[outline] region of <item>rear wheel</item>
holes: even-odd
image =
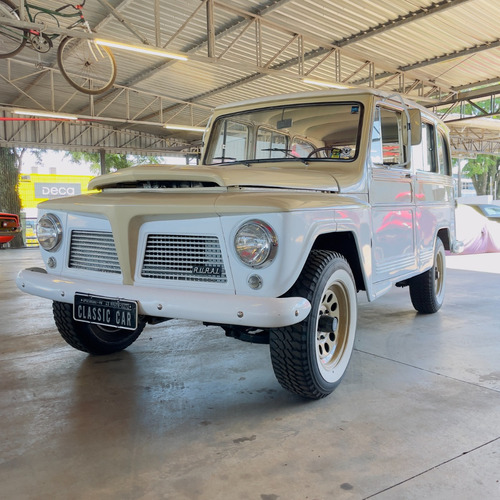
[[[138,328],[134,330],[130,330],[113,327],[109,327],[76,321],[73,318],[73,308],[72,304],[53,301],[53,313],[55,322],[60,334],[67,343],[76,349],[91,354],[100,355],[109,354],[120,351],[128,347],[138,338],[145,326],[145,322],[139,320]]]
[[[357,317],[356,285],[350,268],[344,257],[334,252],[322,251],[312,251],[298,280],[287,295],[304,297],[311,303],[312,309],[307,318],[300,323],[283,328],[271,330],[270,335],[271,358],[275,375],[283,387],[303,397],[314,399],[320,399],[331,393],[340,382],[345,373],[353,351]]]
[[[441,307],[444,301],[446,272],[445,251],[442,241],[439,237],[436,240],[434,252],[434,262],[432,267],[427,271],[409,280],[410,295],[413,306],[420,313],[428,314],[437,312]]]
[[[0,58],[8,58],[13,56],[20,52],[27,42],[27,30],[6,25],[0,23]],[[0,21],[9,19],[19,21],[18,9],[14,3],[9,0],[0,0]]]
[[[100,94],[111,88],[116,78],[116,65],[114,57],[110,49],[107,47],[96,45],[94,41],[90,40],[69,37],[65,37],[61,42],[59,46],[57,55],[59,67],[63,76],[70,85],[81,92],[92,95]]]

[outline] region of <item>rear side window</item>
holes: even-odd
[[[450,175],[450,162],[449,155],[446,138],[439,130],[437,136],[437,153],[438,159],[439,173],[447,175]]]
[[[425,172],[433,172],[448,175],[450,170],[449,166],[450,164],[446,138],[443,133],[436,128],[434,124],[422,122],[422,140],[420,144],[413,147],[412,161],[416,169]]]
[[[436,146],[435,129],[433,124],[422,122],[422,140],[420,144],[413,147],[413,151],[412,160],[416,170],[428,172],[437,172]]]

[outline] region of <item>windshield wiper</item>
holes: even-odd
[[[277,152],[281,152],[291,155],[289,156],[294,156],[292,155],[291,154],[292,150],[285,148],[279,148],[273,147],[275,148],[264,148],[260,150],[263,151],[268,151]]]
[[[307,159],[304,158],[299,156],[296,156],[292,154],[293,150],[285,148],[264,148],[260,150],[263,151],[268,151],[283,152],[287,155],[288,159],[298,160],[303,162],[306,165],[308,165]],[[262,159],[265,161],[272,160],[276,160],[276,158],[271,158],[267,159]]]
[[[250,167],[255,164],[268,163],[278,163],[286,161],[299,161],[308,167],[309,163],[309,160],[302,157],[291,156],[287,158],[254,158],[245,160],[235,159],[225,157],[224,160],[232,160],[227,163],[223,162],[214,164],[218,165],[229,165],[242,164],[246,166],[246,167]],[[222,158],[216,157],[211,160],[218,160]]]
[[[228,164],[232,165],[240,163],[246,166],[246,167],[250,167],[251,165],[250,161],[248,160],[240,160],[236,158],[228,157],[213,157],[212,160],[224,160],[220,163],[215,163],[218,165],[224,165],[227,163],[224,161],[228,160]],[[254,161],[253,159],[252,162]]]

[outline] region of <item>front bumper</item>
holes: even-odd
[[[311,308],[310,302],[301,297],[290,297],[280,298],[221,294],[217,293],[175,290],[167,290],[160,288],[100,283],[81,279],[71,279],[49,274],[42,268],[31,268],[20,271],[15,282],[21,291],[55,301],[73,303],[75,292],[137,301],[139,314],[156,317],[195,320],[219,324],[228,324],[264,328],[276,328],[298,323],[307,317]]]
[[[458,254],[462,253],[464,250],[464,244],[462,241],[458,240],[454,240],[451,247],[451,253]]]
[[[13,228],[4,228],[0,227],[0,243],[7,243],[13,239],[17,234],[21,232],[21,227]]]

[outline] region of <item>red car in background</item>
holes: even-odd
[[[0,213],[0,245],[10,242],[15,236],[15,235],[21,231],[21,227],[18,215],[5,213]]]

